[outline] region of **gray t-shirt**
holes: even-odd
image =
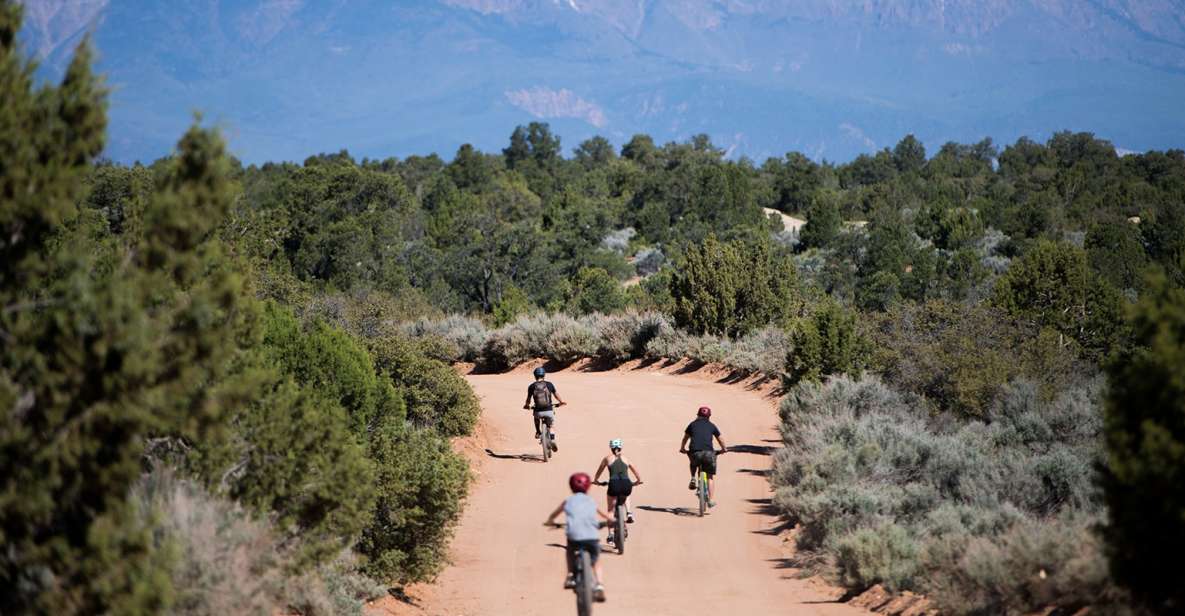
[[[565,500],[564,509],[567,539],[575,541],[599,540],[599,526],[596,505],[592,498],[584,493],[574,493]]]

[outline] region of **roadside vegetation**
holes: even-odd
[[[38,88],[15,36],[21,20],[16,2],[0,0],[0,432],[0,613],[358,613],[364,600],[439,572],[467,490],[470,472],[448,441],[474,431],[480,406],[453,362],[499,371],[539,356],[559,362],[690,359],[780,380],[787,394],[780,410],[783,441],[771,474],[777,509],[798,526],[798,563],[859,592],[875,584],[926,593],[950,614],[1025,613],[1050,607],[1172,614],[1185,606],[1169,562],[1185,548],[1185,391],[1185,153],[1178,150],[1118,156],[1113,145],[1088,133],[1057,133],[1046,142],[944,144],[931,154],[915,137],[844,164],[820,163],[794,152],[762,162],[731,160],[705,136],[662,146],[639,134],[618,148],[598,136],[565,153],[546,123],[517,127],[500,153],[463,146],[448,161],[434,155],[358,161],[345,152],[246,167],[227,154],[219,134],[195,123],[166,159],[128,166],[104,161],[106,94],[84,42],[60,85]],[[796,232],[765,208],[807,219]]]

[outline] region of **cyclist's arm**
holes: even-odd
[[[680,447],[680,452],[685,451],[688,442],[690,438],[690,434],[685,433],[683,436]]]
[[[561,502],[559,506],[551,513],[546,522],[546,524],[555,524],[555,519],[563,512],[564,506],[564,502]]]
[[[607,466],[607,462],[608,458],[603,458],[595,474],[594,478],[594,482],[598,482],[601,475]]]
[[[523,408],[525,409],[529,409],[530,408],[531,400],[531,393],[529,388],[527,394],[524,404]]]
[[[560,396],[557,391],[553,390],[552,393],[553,395],[560,405],[566,404],[562,398]]]
[[[727,448],[722,438],[718,433],[715,437],[720,446],[721,450],[721,452],[726,452]]]

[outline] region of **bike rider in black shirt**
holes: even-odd
[[[680,447],[680,453],[687,453],[689,458],[691,479],[688,488],[695,491],[697,471],[701,469],[708,475],[709,484],[708,505],[714,508],[714,476],[716,472],[716,453],[711,442],[714,437],[720,446],[719,453],[725,453],[727,449],[719,430],[710,420],[711,410],[708,406],[701,406],[698,410],[696,419],[687,426]],[[690,450],[687,449],[690,440]]]

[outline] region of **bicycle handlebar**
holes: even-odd
[[[603,486],[607,486],[609,482],[603,481],[594,481],[592,485]],[[633,481],[630,483],[634,486],[642,485],[644,483],[641,481]]]
[[[721,455],[729,452],[725,449],[718,450],[714,450],[715,455]],[[678,453],[684,454],[691,453],[688,449],[680,449]]]

